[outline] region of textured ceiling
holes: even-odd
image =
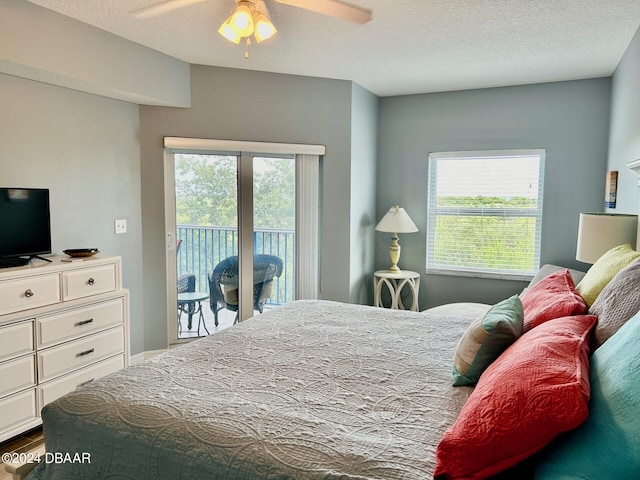
[[[614,70],[640,23],[640,0],[348,0],[373,11],[373,21],[361,26],[280,4],[272,0],[265,0],[279,33],[267,42],[249,47],[249,59],[244,59],[244,45],[233,45],[218,35],[217,29],[235,6],[234,0],[208,0],[157,17],[142,19],[134,17],[128,12],[158,2],[154,0],[29,0],[34,3],[193,64],[198,64],[339,79],[352,80],[379,96],[458,90],[608,76]]]

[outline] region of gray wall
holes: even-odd
[[[0,72],[125,101],[158,105],[188,106],[190,101],[189,82],[189,65],[174,58],[63,15],[23,0],[1,0],[0,5],[0,30],[2,37],[0,44]]]
[[[639,28],[613,75],[612,84],[610,139],[608,155],[608,170],[619,170],[617,204],[615,209],[606,209],[612,212],[638,214],[638,196],[637,175],[631,170],[627,168],[626,164],[640,158],[640,30]]]
[[[350,272],[350,303],[373,304],[373,298],[371,274],[374,270],[374,251],[375,245],[374,228],[375,224],[377,140],[378,97],[356,84],[352,84],[351,130],[352,134],[351,155],[351,201],[350,224],[351,237]]]
[[[352,82],[192,65],[191,74],[192,107],[188,109],[160,107],[140,107],[143,231],[145,282],[144,288],[145,308],[145,349],[150,350],[165,348],[167,343],[166,320],[166,278],[164,241],[163,136],[180,136],[221,139],[314,144],[324,144],[328,148],[322,167],[322,207],[321,270],[323,277],[323,298],[348,302],[350,298],[350,256],[351,118]]]
[[[7,42],[0,42],[0,72],[69,87],[64,89],[0,74],[0,99],[4,114],[0,122],[0,184],[50,187],[52,191],[54,251],[74,246],[97,246],[106,253],[124,256],[124,283],[132,292],[132,353],[166,347],[166,320],[162,137],[167,135],[328,145],[323,167],[322,240],[321,264],[324,298],[342,301],[371,302],[371,271],[388,266],[388,236],[372,231],[376,222],[393,203],[404,206],[419,226],[420,233],[402,236],[402,268],[425,271],[426,159],[430,151],[496,148],[547,148],[542,261],[585,268],[573,260],[578,212],[603,209],[604,175],[607,168],[621,171],[618,212],[637,211],[637,191],[634,174],[626,169],[626,162],[640,158],[640,123],[638,83],[640,79],[640,33],[636,35],[614,75],[609,138],[610,79],[378,99],[352,82],[195,66],[191,66],[191,86],[186,64],[22,0],[5,0],[0,3],[0,28]],[[450,301],[497,301],[523,287],[519,282],[422,275],[421,308]],[[183,106],[192,100],[192,108],[140,107],[132,104],[85,94],[81,90],[119,99]],[[128,218],[129,234],[114,236],[112,224],[115,218]],[[120,69],[123,52],[130,63]]]
[[[123,285],[131,290],[131,350],[133,354],[143,351],[142,263],[141,259],[142,247],[140,197],[140,172],[138,132],[138,106],[19,78],[0,74],[0,104],[2,108],[0,119],[0,186],[8,186],[49,188],[51,205],[52,251],[57,254],[68,248],[98,247],[103,253],[123,256]],[[127,218],[129,233],[118,235],[114,234],[114,219]]]
[[[427,159],[429,152],[498,149],[545,148],[546,152],[541,263],[555,263],[584,269],[585,265],[575,262],[575,246],[579,213],[583,211],[602,211],[608,140],[610,97],[610,79],[589,80],[456,92],[383,98],[380,102],[379,131],[379,153],[377,181],[377,218],[381,217],[391,204],[403,206],[419,228],[419,233],[399,236],[402,247],[401,268],[423,272],[419,306],[423,309],[438,304],[460,301],[496,302],[522,290],[524,282],[480,279],[439,275],[425,275],[426,247]],[[389,239],[379,234],[376,244],[376,266],[386,269]]]

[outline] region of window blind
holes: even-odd
[[[429,154],[428,183],[429,187],[427,229],[427,273],[440,273],[529,279],[539,268],[545,150],[523,150],[467,152],[442,152]]]

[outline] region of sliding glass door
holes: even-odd
[[[177,341],[215,333],[254,315],[296,299],[296,278],[302,275],[318,275],[315,271],[297,268],[296,225],[301,213],[296,214],[296,197],[301,193],[296,187],[297,170],[295,155],[216,152],[178,152],[168,155],[174,185],[168,197],[174,197],[174,217],[168,238],[175,236],[175,269],[169,269],[169,283],[176,286],[177,320],[169,319],[170,337]]]
[[[320,163],[326,147],[319,145],[290,144],[165,137],[164,144],[165,207],[168,339],[171,344],[214,333],[259,313],[297,299],[313,299],[319,297],[319,235]]]

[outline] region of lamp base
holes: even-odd
[[[399,258],[400,260],[401,247],[398,243],[398,237],[396,233],[392,238],[392,242],[390,246],[390,257],[392,265],[389,269],[390,272],[396,273],[400,272],[400,268],[398,266]]]

